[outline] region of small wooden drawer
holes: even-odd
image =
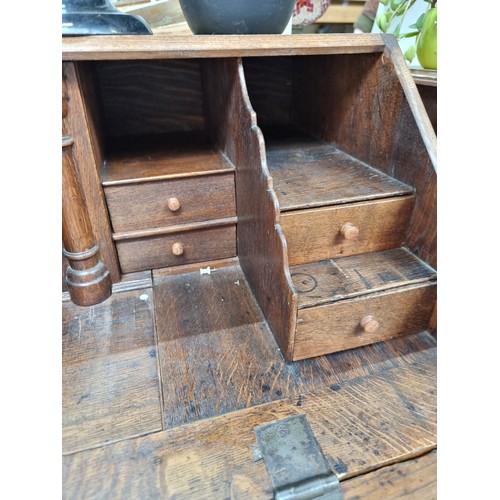
[[[230,173],[178,179],[172,179],[106,186],[104,190],[114,233],[121,233],[129,231],[151,229],[194,222],[199,222],[236,216],[235,201],[234,174]]]
[[[298,360],[362,346],[389,339],[399,335],[419,332],[427,329],[436,299],[436,282],[427,282],[367,295],[356,298],[299,310],[295,338],[293,359]]]
[[[414,196],[410,195],[365,202],[286,212],[281,214],[280,220],[287,242],[289,265],[319,261],[331,258],[372,252],[397,247],[403,244],[414,205]]]
[[[232,257],[236,256],[236,225],[232,224],[227,226],[204,229],[130,239],[126,239],[115,242],[122,272],[127,273],[178,265]]]

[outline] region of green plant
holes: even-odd
[[[414,42],[405,51],[404,56],[407,61],[411,63],[416,55],[422,67],[430,69],[437,69],[437,0],[424,0],[428,5],[425,11],[419,17],[416,22],[408,27],[411,31],[402,33],[404,18],[418,0],[380,0],[380,2],[385,8],[378,11],[375,21],[379,29],[385,33],[390,33],[394,35],[398,41],[407,38],[414,38]],[[417,6],[421,8],[421,4]]]

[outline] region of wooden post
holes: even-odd
[[[112,289],[111,277],[108,270],[101,261],[99,247],[95,241],[92,231],[90,220],[82,193],[72,153],[73,138],[67,132],[64,121],[68,113],[66,87],[63,77],[62,110],[63,125],[62,130],[62,216],[63,254],[68,259],[69,265],[66,271],[66,282],[71,299],[76,305],[89,306],[103,301],[111,295]]]

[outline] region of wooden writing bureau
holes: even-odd
[[[206,315],[196,284],[216,277],[225,267],[237,265],[286,362],[298,362],[398,338],[403,339],[435,330],[436,278],[436,136],[409,70],[393,36],[368,35],[160,36],[75,37],[63,39],[63,285],[76,305],[90,307],[110,300],[111,293],[143,273],[152,273],[172,288],[171,311],[155,323],[176,338]],[[231,301],[244,317],[246,303]],[[181,297],[184,317],[173,312]]]

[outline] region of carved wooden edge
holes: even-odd
[[[237,232],[237,252],[241,267],[263,313],[286,359],[291,362],[293,351],[293,340],[296,322],[298,297],[291,280],[285,238],[279,222],[280,211],[278,201],[267,166],[264,139],[248,96],[241,58],[215,59],[203,60],[203,77],[205,90],[208,94],[206,101],[207,131],[214,136],[218,147],[235,166],[236,198],[238,223]]]
[[[102,166],[104,153],[100,141],[99,132],[96,128],[98,119],[95,110],[88,107],[92,104],[98,104],[87,102],[94,99],[89,88],[91,85],[91,69],[87,63],[63,63],[62,67],[64,80],[67,90],[67,115],[64,121],[66,128],[73,138],[72,153],[78,179],[91,223],[91,229],[95,242],[99,245],[101,257],[104,264],[109,271],[112,282],[117,283],[122,279],[115,246],[112,240],[112,233],[103,191],[100,181],[100,170]]]
[[[111,280],[108,269],[104,265],[101,260],[99,247],[93,237],[90,219],[82,192],[73,156],[73,138],[68,132],[65,121],[68,113],[68,100],[66,83],[63,78],[62,97],[62,227],[63,254],[68,264],[65,268],[65,280],[70,297],[75,304],[86,306],[92,305],[103,301],[111,295]]]

